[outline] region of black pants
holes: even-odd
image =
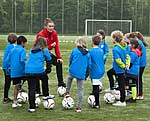
[[[56,70],[58,82],[58,86],[65,86],[65,83],[63,81],[63,77],[62,73],[63,75],[62,64],[63,63],[57,62],[57,57],[51,53],[51,57],[52,57],[51,63],[55,66],[56,66]]]
[[[3,68],[4,76],[5,76],[4,89],[4,98],[8,98],[8,94],[10,87],[11,83],[11,79],[9,74],[8,76]]]
[[[99,91],[100,93],[99,85],[93,85],[92,88],[93,86],[92,93],[94,94],[95,100],[95,106],[100,106],[99,99],[100,96]]]
[[[35,109],[35,93],[37,85],[37,84],[39,81],[40,79],[42,82],[42,91],[44,96],[49,96],[48,80],[48,76],[46,75],[28,75],[27,79],[28,81],[28,87],[29,93],[28,91],[29,99],[29,106],[30,104],[29,108],[31,109]]]
[[[136,82],[137,88],[137,94],[138,96],[142,96],[143,94],[143,83],[142,78],[144,71],[145,67],[140,67],[139,76],[137,83]]]
[[[110,88],[112,91],[114,88],[114,81],[115,81],[113,76],[116,76],[115,72],[113,68],[111,68],[111,69],[107,71],[107,75],[109,80]]]
[[[120,101],[123,102],[125,101],[125,82],[126,84],[125,75],[124,73],[121,74],[116,74],[116,78],[118,82],[120,93]]]
[[[136,83],[138,79],[138,77],[136,76],[126,75],[126,83],[129,87],[129,89],[130,91],[132,87],[136,87]]]
[[[55,67],[56,65],[56,71],[58,82],[58,86],[64,86],[65,88],[66,85],[63,81],[63,77],[62,73],[63,75],[62,64],[63,63],[57,62],[57,57],[51,53],[50,53],[52,58],[51,62]],[[40,82],[39,81],[37,82],[36,93],[41,94],[40,87]]]

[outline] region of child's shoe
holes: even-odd
[[[143,100],[145,98],[143,96],[139,96],[135,99],[139,100]]]
[[[53,96],[49,95],[50,96],[43,96],[43,100],[53,99],[54,98],[54,94]]]
[[[35,112],[35,109],[28,109],[28,112],[32,112],[31,113]]]
[[[100,106],[98,105],[96,105],[92,108],[100,109]]]
[[[119,101],[111,105],[116,106],[120,106],[125,107],[126,106],[126,102],[123,102]]]
[[[14,101],[12,99],[8,98],[3,98],[3,102],[4,104]]]
[[[76,112],[81,112],[81,107],[79,105],[76,109]]]
[[[126,102],[135,103],[136,103],[136,99],[130,98],[127,100],[126,101]]]
[[[16,103],[12,103],[12,108],[15,108],[23,106],[21,105],[23,104]]]

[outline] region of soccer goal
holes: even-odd
[[[123,32],[123,33],[127,33],[132,32],[132,20],[100,20],[90,19],[86,19],[85,22],[85,34],[86,36],[91,35],[92,35],[96,34],[97,30],[102,29],[106,32],[106,35],[110,35],[112,31],[119,30]]]

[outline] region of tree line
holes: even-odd
[[[133,25],[132,30],[135,31],[140,31],[144,34],[146,35],[150,34],[150,1],[148,0],[1,0],[0,3],[0,33],[7,33],[11,32],[22,33],[33,34],[39,32],[43,26],[44,19],[47,17],[52,18],[52,19],[56,24],[55,28],[57,29],[58,33],[63,34],[70,34],[77,35],[84,34],[85,28],[85,19],[96,19],[107,20],[105,19],[114,20],[121,20],[119,19],[126,20],[131,20],[133,21]]]

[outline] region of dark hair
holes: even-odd
[[[94,35],[92,38],[92,43],[95,45],[99,45],[99,44],[101,40],[100,36],[98,35]]]
[[[50,23],[54,23],[50,18],[46,18],[44,21],[44,26],[47,26],[49,22]]]
[[[14,33],[9,33],[8,38],[7,39],[10,44],[12,44],[16,42],[17,40],[17,35]]]
[[[101,36],[102,34],[102,39],[105,39],[105,33],[103,29],[100,29],[96,32],[99,33]]]
[[[130,38],[130,43],[134,49],[138,48],[141,52],[142,51],[142,47],[141,46],[138,42],[137,38]]]
[[[21,45],[23,41],[23,43],[27,42],[27,39],[23,36],[19,36],[17,39],[17,44],[20,45]]]

